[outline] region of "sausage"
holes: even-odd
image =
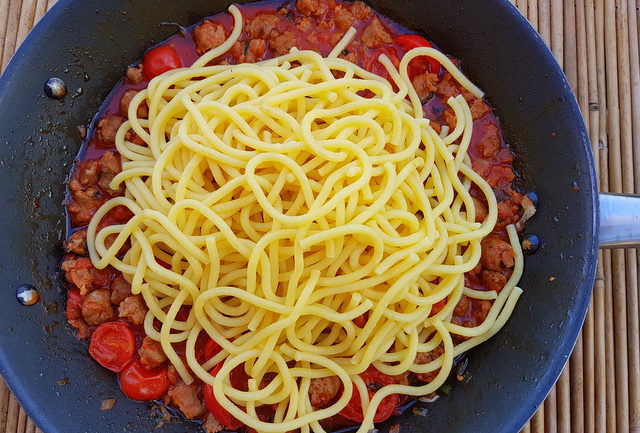
[[[426,72],[413,77],[412,82],[413,86],[417,93],[422,103],[425,103],[432,95],[437,89],[435,85],[438,81],[438,75],[430,72]]]
[[[372,17],[373,13],[372,9],[367,5],[363,2],[358,0],[353,3],[351,7],[351,12],[357,20],[362,21],[370,19]]]
[[[342,383],[338,377],[334,376],[327,376],[329,377],[315,378],[310,380],[309,395],[311,405],[316,408],[321,408],[327,406],[339,393],[342,387]]]
[[[482,201],[475,197],[472,197],[476,213],[475,216],[475,221],[478,222],[483,222],[486,218],[488,214],[488,212],[487,205]]]
[[[115,176],[122,171],[121,164],[121,160],[119,154],[112,152],[105,152],[100,159],[100,169],[98,181],[98,186],[105,192],[111,195],[121,195],[124,191],[124,185],[122,184],[115,190],[111,189],[110,184]]]
[[[93,186],[82,190],[72,191],[68,207],[72,220],[75,225],[83,225],[88,223],[98,209],[106,200],[103,193],[99,188]]]
[[[289,53],[290,49],[296,45],[296,38],[295,34],[289,31],[285,31],[285,32],[270,40],[269,45],[275,56],[280,56]]]
[[[159,367],[166,363],[168,359],[161,346],[161,343],[147,336],[143,340],[141,347],[138,349],[138,353],[141,363],[147,368],[151,369]]]
[[[134,67],[130,67],[126,70],[125,75],[125,79],[128,83],[133,84],[138,84],[145,80],[143,73],[143,68],[141,64]]]
[[[91,325],[98,325],[104,322],[111,321],[114,317],[114,311],[110,301],[110,292],[106,289],[100,289],[90,292],[84,299],[82,306],[82,313],[86,322]]]
[[[119,128],[125,120],[124,118],[118,115],[111,115],[102,118],[97,125],[97,131],[96,133],[99,140],[104,146],[112,147],[115,143],[116,134]]]
[[[135,95],[139,93],[137,90],[127,90],[122,96],[120,102],[120,110],[121,114],[127,117],[130,104]],[[142,118],[144,119],[148,118],[148,106],[146,100],[143,100],[138,106],[136,114],[138,118]]]
[[[112,279],[110,286],[111,291],[110,300],[113,305],[118,305],[128,297],[131,296],[131,286],[125,279],[122,275],[118,274]]]
[[[347,31],[353,24],[355,20],[355,16],[345,7],[339,4],[335,7],[334,17],[335,23],[337,28],[343,31]]]
[[[323,0],[298,0],[296,3],[296,7],[298,11],[307,16],[316,16],[316,17],[324,15],[328,10],[328,3]]]
[[[470,105],[470,110],[472,115],[473,121],[481,118],[488,114],[492,111],[491,107],[487,104],[481,99],[475,98]]]
[[[501,144],[500,131],[497,125],[493,123],[489,123],[484,130],[484,136],[478,144],[478,148],[482,157],[487,158],[492,158],[496,156],[501,148]]]
[[[426,364],[440,357],[444,353],[444,349],[440,346],[438,346],[430,352],[419,352],[416,354],[415,363],[418,364]],[[416,373],[415,375],[417,379],[423,382],[428,383],[434,380],[438,373],[439,369],[434,370],[434,371],[426,373]]]
[[[480,277],[483,282],[487,285],[488,289],[493,291],[500,292],[504,287],[507,281],[506,276],[499,272],[490,270],[483,270]]]
[[[251,19],[246,27],[247,36],[252,39],[264,39],[268,37],[273,29],[276,29],[279,21],[279,19],[277,15],[273,13],[264,13],[256,15],[253,19]]]
[[[393,42],[392,38],[390,34],[378,18],[374,17],[372,21],[364,30],[362,34],[361,39],[367,47],[372,48],[376,48]]]
[[[126,297],[119,305],[118,308],[118,317],[128,320],[130,323],[139,325],[143,323],[147,312],[147,308],[142,296],[138,295]]]
[[[208,433],[217,433],[227,429],[210,413],[208,413],[205,419],[203,426],[204,430]]]
[[[500,271],[506,268],[510,268],[514,266],[514,252],[510,244],[494,236],[486,236],[481,243],[482,250],[481,263],[487,270]]]
[[[180,380],[179,382],[170,388],[167,394],[170,404],[177,406],[187,419],[193,419],[198,417],[205,413],[206,408],[198,394],[198,389],[195,384],[187,385],[184,381]]]
[[[76,254],[80,256],[84,256],[88,255],[86,242],[87,236],[87,229],[81,229],[71,234],[63,243],[64,252]]]
[[[73,284],[79,288],[81,296],[87,294],[93,286],[95,276],[93,271],[94,269],[89,258],[70,257],[65,259],[60,268],[65,272],[65,276],[68,282]]]
[[[196,54],[201,55],[212,49],[222,45],[227,38],[225,27],[221,24],[206,20],[195,28],[193,32],[194,40],[196,44]]]

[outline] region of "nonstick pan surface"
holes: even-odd
[[[156,422],[146,404],[130,401],[120,393],[113,374],[100,367],[86,355],[86,345],[74,337],[64,318],[64,291],[58,271],[65,228],[63,204],[65,180],[82,141],[76,127],[88,124],[127,65],[140,58],[145,48],[168,37],[176,28],[159,24],[170,20],[186,26],[227,8],[228,2],[217,0],[60,0],[27,38],[0,80],[0,167],[0,271],[3,278],[3,299],[0,305],[0,370],[23,406],[45,433],[152,432]],[[518,431],[546,396],[567,360],[584,319],[592,287],[597,256],[597,191],[591,151],[583,122],[567,81],[540,37],[507,0],[373,0],[368,2],[378,11],[435,41],[445,52],[462,60],[465,73],[486,92],[502,122],[506,140],[517,152],[522,191],[534,190],[540,197],[539,213],[528,222],[526,232],[537,234],[543,242],[539,252],[526,258],[524,275],[520,284],[525,292],[507,326],[492,339],[469,353],[471,381],[455,385],[450,394],[428,406],[426,416],[415,416],[410,410],[379,427],[383,430],[399,422],[403,433],[432,431],[512,433]],[[43,83],[53,75],[65,79],[70,94],[61,102],[44,97]],[[37,286],[43,299],[33,307],[24,307],[15,300],[15,289],[25,283]],[[191,423],[169,423],[158,431],[170,433],[199,431]],[[100,411],[100,401],[106,398],[117,398],[114,410]]]

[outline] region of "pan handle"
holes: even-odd
[[[610,194],[601,193],[599,196],[600,210],[600,248],[640,247],[640,195],[632,195]]]

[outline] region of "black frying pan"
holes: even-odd
[[[106,432],[150,432],[156,423],[145,404],[132,402],[120,393],[113,374],[98,366],[86,355],[86,346],[74,337],[64,321],[63,290],[57,273],[61,257],[60,243],[65,229],[63,205],[64,182],[81,142],[76,127],[89,122],[127,65],[139,58],[145,48],[169,36],[176,29],[158,24],[166,20],[188,25],[226,8],[228,1],[150,0],[60,0],[35,28],[15,56],[0,81],[0,192],[0,267],[3,279],[3,299],[0,305],[0,370],[29,414],[45,433]],[[412,415],[410,411],[385,423],[381,430],[400,421],[402,433],[427,431],[513,433],[522,427],[550,390],[568,358],[584,319],[594,278],[598,243],[598,196],[590,146],[579,111],[566,79],[540,37],[507,0],[370,0],[371,6],[411,29],[428,35],[446,52],[462,60],[465,71],[487,94],[503,123],[506,137],[519,156],[517,164],[523,179],[522,189],[536,191],[540,198],[539,213],[527,224],[527,232],[539,235],[543,244],[536,254],[528,257],[521,285],[525,291],[509,323],[498,335],[470,353],[471,382],[456,385],[449,396],[429,405],[426,417]],[[43,83],[51,76],[59,76],[67,82],[70,93],[61,103],[43,96]],[[36,285],[43,298],[35,307],[23,307],[14,298],[15,289],[24,282]],[[170,422],[161,432],[197,432],[196,425]],[[114,410],[100,412],[100,400],[111,397],[118,399]]]

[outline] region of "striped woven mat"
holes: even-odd
[[[640,0],[511,0],[531,22],[551,48],[571,83],[586,121],[594,151],[602,191],[640,193],[640,58],[639,53],[640,31]],[[523,431],[527,433],[566,433],[575,432],[640,433],[640,368],[639,295],[638,272],[640,257],[635,249],[605,251],[601,256],[592,302],[583,330],[569,362],[553,390]],[[55,0],[0,0],[0,59],[3,70],[20,43]],[[0,433],[32,433],[40,431],[28,417],[6,385],[0,379]]]

